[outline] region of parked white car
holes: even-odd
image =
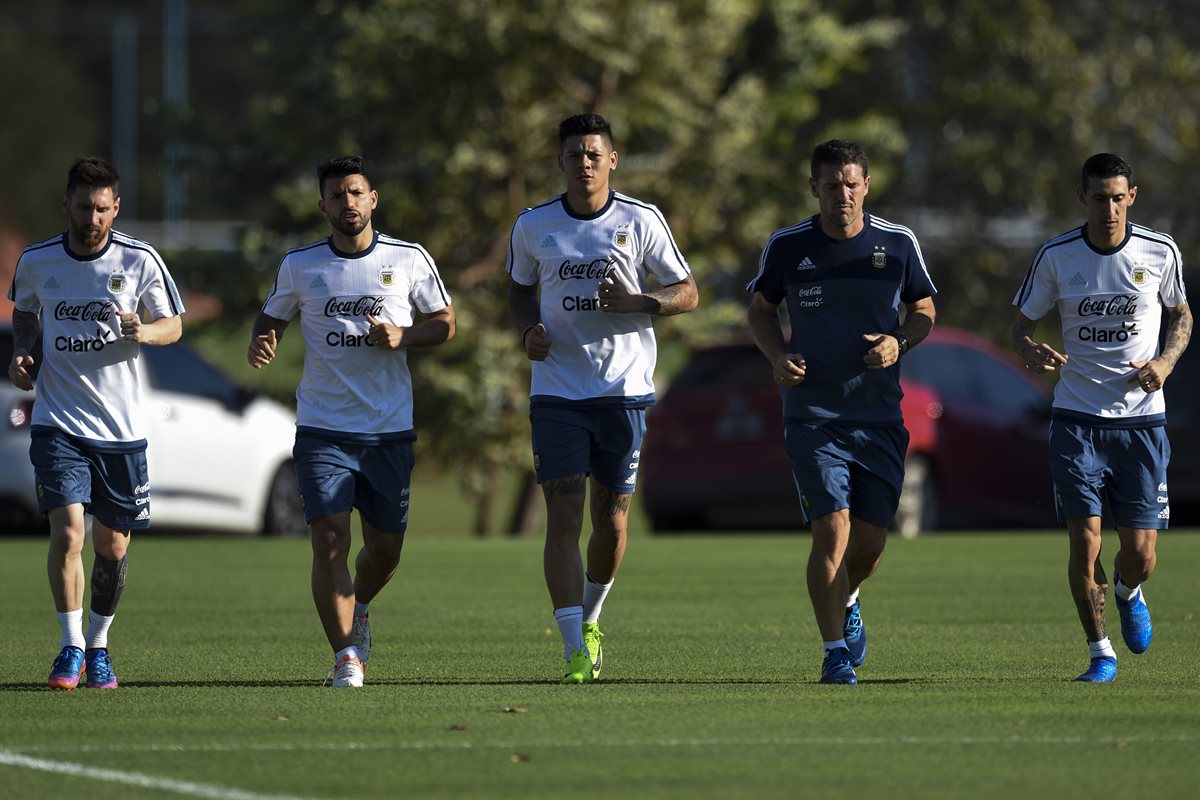
[[[138,365],[146,389],[144,408],[148,418],[148,466],[151,483],[152,513],[151,530],[177,529],[298,536],[307,533],[291,458],[296,426],[294,412],[278,403],[240,387],[186,345],[142,346]],[[34,530],[45,525],[44,516],[37,513],[33,469],[28,456],[31,413],[36,394],[19,390],[3,376],[0,385],[0,534]],[[0,361],[6,370],[12,354],[12,331],[0,327]]]

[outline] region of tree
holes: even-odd
[[[744,298],[731,291],[755,262],[768,233],[799,216],[779,199],[806,195],[807,158],[813,134],[832,128],[815,97],[873,48],[891,41],[901,29],[893,22],[869,21],[850,28],[809,0],[644,1],[602,0],[583,6],[559,0],[530,0],[519,5],[468,0],[377,0],[346,6],[324,6],[281,38],[276,24],[261,19],[256,29],[271,32],[254,45],[272,75],[288,74],[290,83],[268,87],[254,97],[244,127],[261,159],[278,165],[283,231],[312,216],[313,186],[309,166],[332,151],[359,151],[375,161],[382,190],[380,227],[423,243],[437,258],[461,316],[460,336],[432,357],[413,359],[424,452],[453,469],[486,512],[497,474],[528,460],[526,405],[528,370],[507,317],[504,263],[509,226],[521,208],[562,191],[555,164],[557,121],[570,114],[590,110],[610,117],[623,158],[620,188],[663,207],[705,293],[705,319],[659,325],[668,337],[725,334],[740,321]],[[877,116],[857,113],[841,121],[845,128],[898,139]]]

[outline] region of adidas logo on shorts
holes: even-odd
[[[135,517],[135,521],[142,521],[149,520],[150,516],[149,508],[143,508],[139,514]]]

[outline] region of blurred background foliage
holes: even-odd
[[[1080,163],[1093,152],[1116,151],[1131,161],[1141,190],[1133,219],[1173,234],[1192,265],[1200,243],[1194,175],[1200,165],[1200,17],[1185,0],[1137,4],[1035,0],[849,0],[833,5],[807,0],[522,0],[366,0],[230,4],[209,0],[113,0],[103,5],[44,0],[35,7],[4,0],[0,4],[0,98],[7,122],[0,130],[9,190],[0,194],[0,227],[30,242],[62,228],[59,198],[66,166],[79,153],[111,155],[136,132],[133,163],[124,163],[122,227],[171,216],[169,196],[182,197],[189,223],[209,221],[234,234],[227,248],[198,237],[153,239],[182,285],[220,300],[221,313],[210,321],[189,320],[187,336],[247,383],[286,398],[297,382],[302,346],[294,333],[280,369],[251,373],[242,360],[248,328],[286,248],[324,237],[327,228],[316,212],[315,164],[331,154],[362,153],[374,166],[378,230],[423,244],[434,256],[454,298],[460,334],[447,346],[412,355],[422,458],[452,472],[480,509],[478,529],[485,529],[498,488],[528,467],[527,366],[507,319],[504,261],[509,228],[518,211],[562,191],[555,160],[557,122],[573,112],[598,112],[611,119],[621,160],[614,186],[662,208],[702,287],[701,310],[657,324],[664,353],[661,384],[686,346],[743,335],[744,287],[769,233],[815,212],[806,179],[812,145],[834,136],[863,142],[872,160],[869,208],[916,231],[937,286],[940,323],[967,327],[1002,342],[1011,318],[1010,300],[1038,243],[1083,221],[1075,195]],[[183,9],[187,35],[167,30]],[[179,95],[180,46],[186,68],[184,100]]]

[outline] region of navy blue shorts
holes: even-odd
[[[1059,521],[1101,515],[1106,497],[1117,525],[1144,530],[1162,530],[1168,527],[1170,513],[1167,486],[1167,468],[1170,457],[1170,446],[1164,426],[1134,429],[1096,427],[1062,419],[1052,419],[1050,429],[1050,464]]]
[[[885,527],[889,525],[898,507],[904,475],[904,462],[909,436],[903,425],[865,428],[831,422],[816,424],[785,421],[785,442],[800,499],[803,518],[807,522],[847,508],[852,515],[870,524]]]
[[[130,442],[101,442],[79,438],[53,428],[38,426],[31,431],[30,458],[34,466],[38,509],[43,513],[80,502],[98,521],[115,531],[127,531],[147,528],[150,523],[150,499],[145,440]]]
[[[646,429],[644,408],[610,408],[579,410],[550,407],[535,407],[530,413],[534,464],[538,483],[577,474],[590,474],[605,487],[617,493],[634,493],[643,437]]]
[[[298,433],[293,451],[295,465],[306,522],[357,507],[365,521],[381,532],[404,534],[408,521],[411,477],[414,460],[412,440],[358,445]]]

